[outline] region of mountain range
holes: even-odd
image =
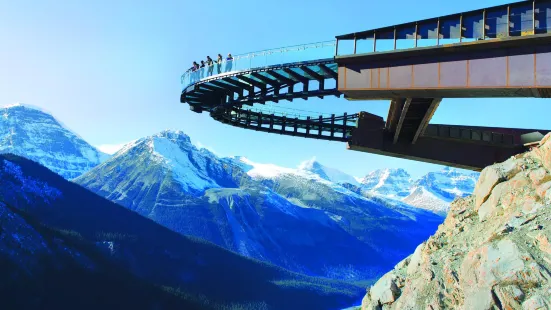
[[[449,169],[429,174],[414,182],[403,169],[389,169],[376,171],[360,179],[321,164],[314,159],[303,162],[296,168],[285,168],[270,164],[256,163],[244,157],[220,157],[205,149],[194,146],[188,136],[180,131],[166,131],[131,142],[111,156],[101,153],[44,111],[18,104],[3,108],[3,117],[0,129],[0,152],[24,156],[69,180],[89,195],[82,187],[123,207],[132,213],[148,218],[185,238],[210,243],[253,260],[266,262],[304,275],[350,281],[371,281],[384,273],[414,250],[416,246],[433,233],[441,222],[447,206],[454,197],[469,193],[471,183],[476,176]],[[68,216],[63,208],[49,209],[48,205],[66,199],[66,192],[39,177],[20,181],[21,186],[3,186],[5,207],[10,212],[30,212],[33,221],[48,226],[49,216],[55,218]],[[98,245],[111,254],[117,246],[115,242],[89,237],[83,238],[95,249]],[[69,228],[56,228],[47,232],[59,236],[56,229],[72,235],[81,234],[79,225],[87,225],[78,220]],[[102,208],[95,209],[85,208],[81,211],[96,219],[113,216]],[[11,175],[19,178],[36,168],[29,163],[30,170],[8,168]],[[9,158],[4,166],[9,168],[12,161],[28,164],[19,157]],[[131,269],[128,279],[144,271]],[[123,260],[127,264],[136,259],[133,254]],[[29,230],[38,231],[38,226],[32,224]],[[356,288],[348,286],[344,291],[351,292]],[[57,254],[50,248],[44,252]],[[71,202],[76,207],[83,202]],[[10,193],[18,198],[11,200]],[[25,213],[21,220],[28,220]]]
[[[475,172],[462,172],[457,169],[446,167],[440,171],[431,172],[414,181],[404,169],[385,169],[373,171],[365,177],[359,180],[361,192],[365,195],[375,195],[393,199],[397,199],[415,207],[431,211],[444,216],[449,209],[451,202],[456,198],[461,198],[471,194],[478,179],[479,173]]]
[[[329,180],[339,176],[316,162],[309,162],[295,170],[254,163],[244,158],[220,158],[205,149],[195,147],[188,136],[178,131],[164,131],[158,134],[135,141],[116,153],[109,159],[73,181],[106,198],[155,221],[179,233],[204,239],[245,256],[273,263],[287,269],[311,275],[350,280],[365,280],[374,278],[406,255],[436,229],[443,219],[431,213],[411,207],[403,203],[383,204],[357,194]]]
[[[226,250],[206,241],[176,233],[134,212],[111,202],[65,179],[34,162],[14,155],[0,155],[0,271],[3,276],[0,282],[0,294],[3,309],[257,309],[330,309],[341,308],[356,301],[363,290],[358,285],[337,281],[300,275],[266,263],[249,259]]]

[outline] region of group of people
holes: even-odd
[[[206,77],[213,75],[215,64],[217,68],[217,74],[223,73],[222,72],[223,57],[219,53],[216,62],[208,55],[206,60],[201,60],[200,64],[195,61],[194,60],[193,65],[189,70],[192,83],[197,81],[205,77],[205,66],[207,69]],[[233,63],[233,58],[231,54],[228,54],[225,61],[226,61],[224,72],[228,72],[231,71]]]

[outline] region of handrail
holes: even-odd
[[[336,45],[336,40],[330,40],[282,47],[262,50],[234,55],[230,61],[223,59],[220,64],[215,63],[211,66],[205,66],[194,71],[193,67],[186,70],[181,76],[181,82],[183,89],[205,78],[209,78],[231,72],[237,72],[247,70],[254,68],[280,64],[283,62],[281,58],[273,59],[267,59],[272,56],[281,57],[289,56],[292,60],[286,62],[294,62],[327,58],[332,58],[334,55],[334,48]],[[317,52],[311,53],[300,53],[308,50]],[[332,47],[325,52],[322,49]],[[213,59],[214,63],[217,60]]]

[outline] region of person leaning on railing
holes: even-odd
[[[214,61],[209,57],[211,56],[207,56],[207,61],[206,63],[208,67],[207,76],[212,76],[213,74],[214,65]]]
[[[191,82],[195,82],[197,78],[197,71],[199,67],[199,65],[194,60],[192,68],[189,70],[191,71],[190,76],[190,80]]]
[[[228,54],[227,58],[226,59],[226,65],[225,72],[227,72],[231,71],[233,63],[233,58],[231,54]]]
[[[202,60],[201,59],[200,72],[200,79],[204,78],[205,64],[206,63]]]
[[[217,73],[220,74],[221,72],[221,68],[223,60],[223,58],[221,54],[218,54],[218,57],[216,62],[217,66]]]

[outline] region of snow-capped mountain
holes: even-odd
[[[397,199],[401,199],[408,196],[412,182],[410,175],[403,169],[379,169],[381,170],[376,170],[370,173],[360,180],[361,185],[360,187],[365,193],[380,195],[390,198]]]
[[[464,197],[473,193],[479,174],[478,172],[464,173],[452,168],[447,167],[440,171],[431,172],[414,182],[411,188],[410,193],[403,201],[416,207],[432,211],[439,214],[446,214],[449,209],[451,202],[458,197]]]
[[[335,183],[340,184],[348,183],[354,185],[359,185],[358,181],[354,177],[340,171],[336,169],[324,166],[318,162],[314,158],[303,162],[298,166],[298,171],[303,172],[314,174],[327,181]]]
[[[237,308],[242,309],[336,309],[354,302],[365,290],[352,283],[305,276],[268,264],[245,258],[206,241],[183,236],[119,205],[113,203],[56,174],[37,163],[12,154],[0,154],[0,273],[3,277],[0,292],[2,309],[36,309],[38,301],[42,309],[115,309],[124,304],[124,308],[141,309],[203,309],[208,310]]]
[[[242,157],[220,158],[205,149],[198,149],[182,131],[164,131],[158,134],[132,142],[104,162],[74,181],[90,190],[139,213],[181,234],[199,237],[246,256],[269,262],[294,271],[340,279],[368,279],[386,269],[391,262],[395,262],[414,249],[416,245],[433,232],[443,219],[430,213],[399,203],[388,204],[363,197],[330,180],[343,180],[342,175],[311,161],[293,169],[255,163]],[[384,217],[385,225],[379,222],[379,217]]]
[[[444,168],[443,170],[429,173],[417,180],[413,180],[405,170],[401,169],[383,169],[374,171],[370,173],[365,177],[359,180],[361,184],[360,188],[362,194],[369,197],[376,196],[399,200],[412,206],[431,211],[440,215],[445,215],[452,201],[457,197],[463,197],[472,193],[478,177],[478,173],[467,173],[451,168]]]
[[[65,127],[53,117],[37,108],[18,103],[6,106],[0,108],[0,153],[10,153],[22,156],[42,164],[67,179],[72,179],[93,168],[109,156],[99,151],[74,133]]]

